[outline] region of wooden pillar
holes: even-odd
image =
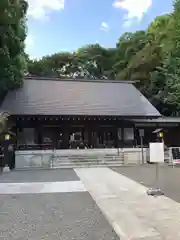
[[[98,137],[99,127],[99,123],[98,123],[95,121],[93,125],[93,148],[98,148],[99,147],[98,144]]]
[[[94,124],[91,120],[89,120],[88,125],[88,142],[89,148],[95,148],[96,145],[95,140],[95,134],[96,128]]]
[[[132,123],[133,130],[134,136],[133,143],[133,147],[136,147],[137,145],[137,138],[136,133],[137,135],[136,127],[134,123]]]
[[[17,122],[16,120],[15,131],[15,150],[18,150],[18,127]]]
[[[121,138],[121,148],[124,148],[125,146],[124,133],[124,126],[122,126],[121,131],[121,135],[122,133]]]
[[[88,126],[86,125],[84,125],[84,141],[85,147],[89,147],[89,138],[88,133],[89,135]]]
[[[92,134],[92,129],[91,125],[88,124],[88,147],[91,148],[93,147]]]
[[[116,124],[114,128],[115,134],[115,148],[119,148],[119,129],[117,125]]]
[[[37,133],[37,144],[41,146],[42,146],[43,141],[42,136],[42,132],[43,130],[41,126],[40,126],[36,129]]]
[[[66,122],[63,127],[63,131],[62,142],[62,148],[64,149],[68,149],[69,147],[69,142],[70,138],[69,140],[70,136],[70,123]]]
[[[93,143],[94,147],[93,145],[94,148],[98,148],[97,139],[98,138],[97,134],[97,130],[96,128],[93,132]]]
[[[117,130],[117,147],[119,148],[123,148],[124,146],[124,130],[123,132],[124,128],[120,127],[118,127]]]

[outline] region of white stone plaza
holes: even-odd
[[[64,216],[68,217],[67,223],[74,226],[74,222],[70,223],[70,219],[75,218],[77,214],[85,213],[89,214],[87,202],[91,201],[89,198],[91,194],[92,200],[91,204],[93,207],[91,211],[94,214],[100,209],[117,235],[122,240],[176,240],[180,239],[180,203],[177,202],[165,196],[154,197],[146,195],[148,188],[129,178],[108,168],[104,167],[102,168],[80,168],[72,170],[52,170],[47,171],[41,170],[38,172],[28,171],[5,173],[0,177],[5,179],[0,184],[0,200],[4,202],[1,206],[4,211],[15,214],[14,210],[24,204],[24,209],[28,212],[29,204],[34,206],[31,201],[36,202],[35,198],[39,199],[37,210],[32,214],[30,211],[28,216],[34,217],[35,214],[38,219],[38,208],[43,208],[43,214],[47,215],[46,206],[53,204],[51,208],[56,208],[56,211],[68,203]],[[79,235],[83,231],[88,231],[87,226],[79,228]],[[93,215],[92,223],[105,220],[98,220]],[[12,182],[13,173],[16,178],[18,182]],[[79,213],[74,213],[77,203]],[[9,222],[9,228],[14,226],[14,222]],[[93,231],[89,231],[89,239],[91,239]],[[62,204],[62,200],[58,203],[58,197],[64,199]],[[28,182],[23,182],[21,178],[26,178]],[[50,201],[56,198],[56,204]],[[57,229],[61,227],[56,221]],[[105,224],[101,227],[105,232]],[[69,236],[70,232],[63,236]],[[101,230],[97,228],[96,233]],[[97,236],[95,239],[100,240]],[[34,176],[34,181],[31,180]],[[118,239],[116,237],[111,239]],[[51,179],[49,176],[51,173]],[[11,178],[11,181],[7,180]],[[44,202],[44,198],[47,200]],[[69,212],[67,216],[67,211]]]
[[[147,188],[140,184],[130,179],[107,168],[95,169],[76,169],[76,173],[80,178],[91,195],[105,215],[119,236],[121,240],[161,240],[175,240],[180,239],[180,204],[164,196],[156,197],[149,196],[146,194]]]

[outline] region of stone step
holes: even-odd
[[[125,165],[118,163],[120,164],[113,164],[106,166],[108,165],[97,165],[93,164],[89,165],[63,165],[53,166],[52,169],[67,168],[93,168],[100,167],[98,168],[103,167],[120,167]]]
[[[50,167],[37,167],[33,166],[20,168],[16,168],[16,170],[21,171],[28,170],[26,171],[36,169],[37,171],[37,169],[41,170],[43,169],[47,170],[52,169],[66,169],[81,168],[98,168],[103,167],[101,168],[108,167],[120,167],[125,165],[121,163],[117,163],[119,164],[101,165],[103,164],[99,165],[92,164],[90,165],[85,164],[79,165],[75,165],[71,164],[73,165],[68,164],[70,165],[63,164]]]
[[[98,158],[100,159],[95,159],[81,158],[83,159],[78,158],[74,159],[66,158],[56,158],[55,160],[55,158],[51,160],[54,162],[64,161],[73,162],[82,162],[80,161],[84,162],[82,161],[91,162],[98,162],[96,161],[101,162],[116,161],[124,161],[124,159],[122,158],[110,158],[104,159]]]
[[[25,166],[22,168],[16,167],[16,170],[23,170],[36,169],[40,169],[63,168],[81,168],[86,167],[84,168],[95,167],[115,167],[124,166],[124,165],[123,161],[107,161],[103,163],[104,162],[91,162],[85,161],[75,162],[69,161],[63,160],[65,161],[59,161],[53,164],[52,164],[41,166],[33,165],[29,166]]]
[[[121,158],[54,158],[51,160],[56,161],[61,161],[65,160],[66,161],[91,161],[89,162],[94,161],[122,161],[125,159]]]
[[[90,161],[84,160],[78,161],[77,159],[77,161],[63,160],[58,160],[60,161],[56,161],[52,162],[55,164],[60,163],[76,163],[74,164],[79,163],[104,163],[102,164],[106,163],[110,163],[115,162],[113,163],[120,162],[124,162],[121,160],[115,160],[101,161],[103,160],[99,161]]]
[[[96,162],[113,162],[111,161],[115,162],[119,162],[119,161],[123,162],[123,159],[111,159],[113,158],[109,159],[83,159],[85,158],[81,159],[69,159],[64,158],[60,159],[53,159],[53,162],[93,162],[91,163]]]
[[[54,162],[52,165],[52,167],[56,167],[67,166],[67,167],[71,166],[75,167],[74,166],[78,167],[79,166],[122,166],[124,164],[123,161],[114,161],[110,160],[105,162],[101,161],[100,162],[94,161],[78,161],[76,162],[68,161],[65,160],[63,161]]]
[[[88,161],[74,162],[60,161],[52,164],[53,166],[66,165],[77,165],[75,166],[82,165],[106,165],[106,166],[119,164],[123,164],[123,161],[116,161],[100,162],[86,162]]]

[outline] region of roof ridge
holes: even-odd
[[[44,81],[42,80],[49,81],[62,81],[79,82],[91,82],[95,83],[99,82],[104,83],[128,83],[132,84],[137,82],[138,81],[124,80],[111,80],[107,79],[109,80],[102,79],[104,80],[98,79],[99,80],[89,79],[73,78],[65,78],[49,77],[39,77],[31,76],[27,76],[23,78],[25,79],[23,80],[29,80]]]

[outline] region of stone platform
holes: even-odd
[[[164,196],[154,197],[147,195],[147,188],[144,186],[130,179],[107,168],[96,168],[92,169],[76,169],[77,174],[97,204],[104,213],[121,240],[173,240],[180,239],[180,204]]]

